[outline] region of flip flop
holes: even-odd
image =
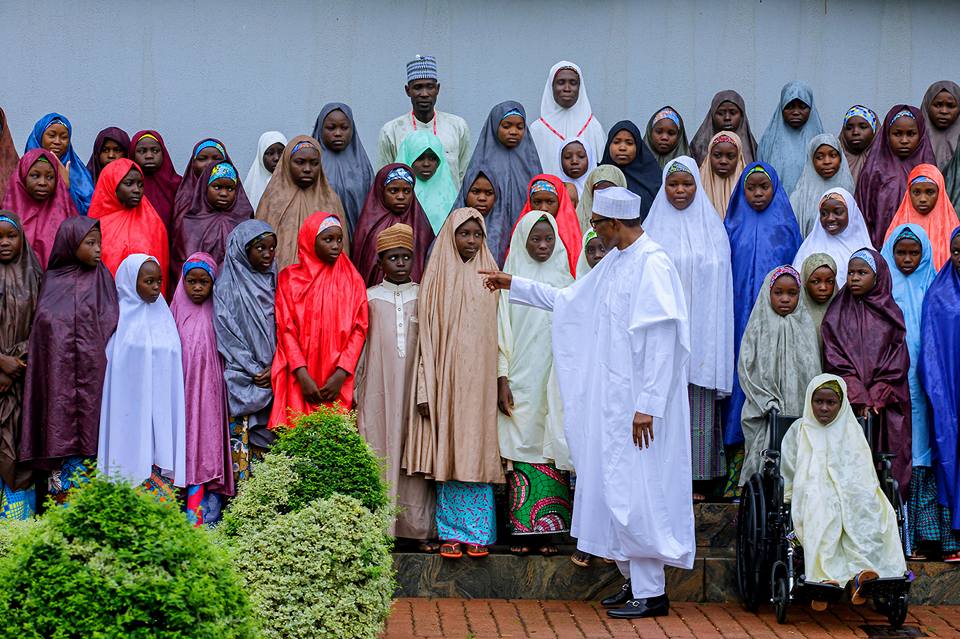
[[[946,563],[960,563],[960,552],[956,553],[952,553],[943,557],[943,561]]]
[[[559,550],[556,546],[550,545],[546,545],[539,549],[541,556],[547,557],[551,557],[559,554]]]
[[[509,548],[512,555],[523,557],[521,556],[526,556],[529,554],[530,550],[527,546],[513,546]]]
[[[460,544],[455,542],[441,544],[440,550],[440,556],[449,559],[457,559],[462,558],[463,554],[460,548]]]
[[[419,551],[426,554],[434,554],[438,552],[441,547],[439,543],[430,541],[419,542],[418,547]]]
[[[474,558],[483,558],[489,556],[489,550],[486,546],[472,545],[467,545],[467,556]]]
[[[854,587],[851,596],[851,604],[856,605],[863,605],[866,601],[866,599],[860,595],[860,589],[864,583],[878,579],[879,577],[878,573],[872,570],[864,570],[855,576],[854,581]]]
[[[588,568],[592,557],[590,554],[582,551],[577,550],[572,554],[570,558],[572,563],[573,563],[579,567],[584,568]]]

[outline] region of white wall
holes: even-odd
[[[178,171],[183,169],[192,145],[205,135],[222,138],[245,174],[261,131],[278,128],[290,136],[311,130],[317,112],[325,101],[342,100],[353,106],[363,142],[373,157],[379,125],[410,108],[403,91],[406,61],[417,52],[437,55],[442,85],[439,107],[465,117],[475,135],[493,103],[518,98],[536,118],[546,73],[554,61],[567,58],[581,64],[596,116],[606,125],[627,117],[642,127],[653,111],[668,102],[680,110],[692,135],[716,90],[733,87],[745,96],[755,135],[761,135],[777,102],[782,84],[796,78],[811,83],[826,128],[837,131],[842,114],[851,103],[863,102],[883,114],[896,100],[918,104],[927,85],[942,78],[960,79],[960,50],[954,33],[960,21],[960,2],[887,0],[678,0],[658,2],[582,0],[445,2],[434,0],[233,1],[228,3],[127,0],[123,2],[0,0],[0,105],[6,110],[17,147],[21,149],[35,120],[48,111],[61,111],[73,121],[77,152],[86,159],[97,131],[114,124],[130,132],[155,127],[166,137]]]

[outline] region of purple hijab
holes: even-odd
[[[170,307],[181,339],[186,407],[186,481],[188,485],[206,485],[207,490],[227,495],[234,495],[234,481],[229,440],[227,401],[223,362],[218,350],[213,322],[213,291],[202,304],[192,302],[185,289],[185,276],[191,269],[205,270],[213,281],[217,277],[217,262],[207,253],[197,252],[189,255],[183,268],[182,278],[176,290]]]
[[[91,174],[94,183],[95,185],[104,166],[100,161],[99,156],[103,146],[107,140],[112,140],[119,145],[124,154],[124,157],[128,157],[130,143],[130,139],[128,135],[123,129],[116,127],[107,127],[98,134],[94,143],[91,156],[86,165]]]
[[[47,270],[43,279],[28,348],[28,363],[25,379],[22,436],[19,446],[19,459],[35,469],[56,470],[64,458],[75,456],[93,457],[97,456],[101,402],[106,362],[106,344],[116,328],[119,316],[117,290],[112,276],[102,262],[92,269],[81,264],[74,255],[85,236],[100,223],[95,219],[83,216],[67,218],[57,231]]]

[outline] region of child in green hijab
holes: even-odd
[[[438,233],[452,208],[458,195],[458,190],[444,154],[444,148],[438,137],[426,130],[418,130],[408,135],[401,144],[398,150],[396,161],[411,167],[416,175],[415,193],[431,224],[434,233]]]

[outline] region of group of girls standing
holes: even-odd
[[[960,195],[960,87],[950,81],[933,84],[919,108],[897,104],[882,118],[862,104],[851,107],[839,122],[840,136],[825,132],[809,86],[791,81],[758,144],[739,93],[721,90],[691,139],[675,107],[657,109],[644,130],[624,119],[605,132],[593,114],[579,67],[563,62],[551,68],[537,121],[513,100],[492,107],[460,184],[448,165],[443,145],[429,129],[412,132],[399,144],[395,161],[373,171],[347,104],[329,103],[319,113],[312,136],[264,132],[244,180],[221,140],[205,137],[195,145],[181,177],[158,131],[103,130],[86,165],[73,150],[70,120],[54,112],[38,120],[19,159],[0,111],[0,314],[0,453],[4,516],[29,517],[43,493],[60,500],[92,468],[146,485],[162,499],[180,499],[195,522],[216,522],[219,510],[275,438],[274,428],[321,404],[358,409],[359,430],[381,456],[399,512],[392,531],[446,557],[485,556],[498,533],[494,485],[506,484],[505,518],[514,553],[557,553],[553,534],[569,531],[573,506],[570,458],[552,360],[550,315],[485,290],[479,271],[504,270],[559,287],[586,276],[607,251],[589,225],[595,192],[616,185],[641,195],[644,228],[671,256],[681,276],[692,329],[689,390],[695,500],[732,495],[757,466],[767,412],[801,415],[806,385],[822,371],[841,375],[856,413],[877,415],[878,446],[895,453],[894,470],[910,506],[913,548],[957,559],[960,546],[960,473],[957,462],[960,241],[952,198]],[[558,79],[578,82],[575,97],[556,93]]]

